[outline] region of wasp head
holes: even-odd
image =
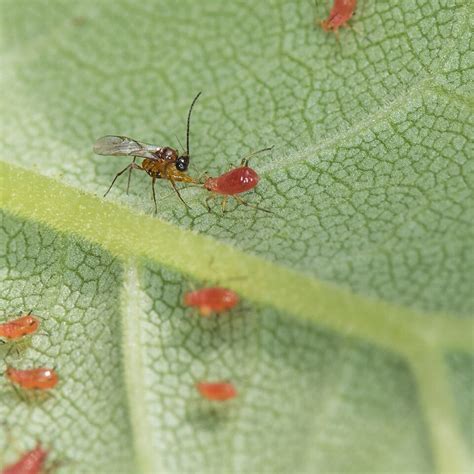
[[[175,165],[178,171],[184,172],[187,171],[189,164],[189,155],[185,154],[186,155],[179,156],[176,160]]]

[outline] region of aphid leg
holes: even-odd
[[[250,204],[245,201],[239,196],[237,195],[232,196],[238,201],[238,203],[242,204],[246,206],[251,207],[255,209],[260,210],[267,213],[274,214],[275,214],[274,212],[260,207],[255,205]]]
[[[155,190],[155,186],[156,178],[154,177],[152,177],[152,192],[155,208],[154,214],[157,214],[157,204]]]
[[[206,198],[205,202],[208,212],[211,212],[211,208],[209,204],[209,201],[214,199],[217,196],[213,193],[212,193]]]
[[[47,474],[52,474],[56,472],[58,468],[66,464],[71,462],[71,460],[68,461],[68,460],[64,458],[60,460],[55,460],[48,465],[47,467],[42,470],[42,473]]]
[[[4,358],[6,360],[9,356],[15,345],[13,344],[12,343],[8,350]],[[19,352],[17,348],[17,355],[19,355]]]
[[[12,383],[13,384],[11,384],[13,388],[16,393],[16,394],[20,399],[21,400],[25,402],[28,402],[28,399],[24,393]]]
[[[353,14],[353,16],[357,14],[359,17],[359,14],[362,19],[364,16],[365,10],[366,4],[367,6],[367,2],[366,0],[362,0],[360,3],[361,5],[358,14],[356,10],[355,10]]]
[[[126,167],[118,173],[117,173],[108,189],[104,195],[105,198],[110,191],[118,177],[128,170],[133,168],[134,169],[138,169],[143,170],[143,168],[135,163],[133,162]]]
[[[314,12],[313,28],[317,28],[319,21],[318,23],[317,16],[317,9],[318,5],[316,0],[312,3],[314,3],[313,13]]]
[[[191,209],[189,205],[185,202],[180,193],[173,179],[170,178],[169,180],[174,190],[178,196],[179,198],[185,206],[189,209]]]
[[[131,177],[132,167],[129,168],[128,177],[126,193],[128,196],[129,192],[129,188],[131,180]],[[133,164],[135,164],[136,157],[134,157],[132,163]]]
[[[355,32],[360,35],[363,35],[362,31],[358,28],[353,25],[351,25],[347,24],[347,27]]]
[[[227,200],[228,200],[227,196],[224,196],[222,200],[221,206],[222,208],[222,212],[225,213],[226,211]]]
[[[12,430],[9,424],[6,420],[2,420],[0,423],[4,427],[5,433],[6,445],[5,449],[3,449],[1,454],[3,459],[5,456],[6,449],[10,450],[10,449],[18,453],[22,452],[21,446],[18,444],[18,440],[12,435]]]
[[[241,166],[248,166],[249,160],[251,157],[264,152],[272,150],[274,146],[273,145],[270,147],[268,147],[251,153],[243,158],[242,158],[241,162]]]

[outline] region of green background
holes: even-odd
[[[62,472],[469,472],[473,450],[472,201],[472,56],[469,52],[472,7],[466,1],[361,1],[351,29],[342,31],[339,40],[312,25],[329,11],[324,1],[221,2],[216,0],[186,1],[2,1],[2,132],[1,308],[4,316],[31,309],[45,318],[46,337],[37,336],[8,357],[13,366],[56,365],[62,381],[51,398],[22,402],[5,380],[0,384],[1,458],[10,463],[41,438]],[[190,175],[221,174],[251,151],[274,144],[273,153],[255,157],[252,162],[262,181],[245,199],[275,212],[270,215],[241,206],[222,216],[218,201],[210,214],[204,204],[205,190],[183,189],[190,211],[177,200],[167,182],[158,182],[158,216],[154,218],[149,177],[135,173],[128,197],[123,179],[104,201],[101,197],[114,175],[130,160],[92,155],[91,146],[100,135],[121,134],[160,145],[179,146],[176,136],[184,142],[186,112],[197,91],[204,91],[193,113]],[[228,315],[203,321],[182,306],[182,295],[188,288],[212,283],[228,286],[242,295],[241,307]],[[192,384],[201,379],[230,379],[240,395],[229,403],[215,407],[201,401]]]

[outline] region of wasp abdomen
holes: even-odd
[[[147,173],[150,176],[154,178],[159,179],[162,177],[161,172],[163,167],[163,163],[153,159],[144,159],[142,163],[142,167]]]

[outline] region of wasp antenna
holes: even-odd
[[[187,123],[186,144],[186,155],[189,156],[189,152],[190,148],[189,143],[190,121],[192,109],[193,109],[194,105],[201,94],[203,92],[199,92],[195,97],[190,106],[188,114]]]

